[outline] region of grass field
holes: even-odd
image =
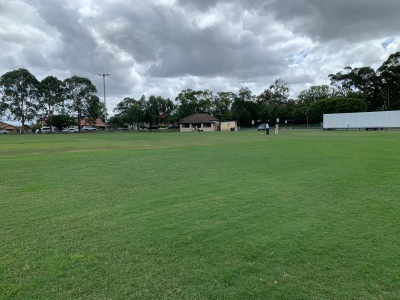
[[[400,238],[400,131],[373,132],[339,131],[335,132],[288,130],[277,136],[264,136],[255,131],[203,133],[115,133],[0,136],[0,299],[400,299],[400,265],[399,260]]]

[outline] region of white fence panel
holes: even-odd
[[[356,128],[391,128],[400,127],[400,111],[386,111],[382,112],[374,112],[352,113],[330,114],[323,114],[323,129],[333,129]]]

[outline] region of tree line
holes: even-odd
[[[116,127],[129,125],[138,127],[172,124],[194,113],[208,113],[222,121],[235,120],[243,127],[252,126],[253,122],[275,122],[276,118],[295,124],[320,123],[324,113],[358,112],[400,109],[400,52],[396,52],[388,57],[376,71],[370,67],[351,68],[346,66],[343,71],[329,75],[330,85],[313,86],[300,92],[296,99],[289,99],[290,85],[279,77],[259,95],[255,95],[246,87],[241,88],[238,93],[228,92],[214,93],[208,90],[195,90],[189,89],[181,91],[174,100],[154,95],[137,99],[126,97],[113,109],[114,116],[110,118],[108,123]],[[76,76],[61,81],[56,76],[48,76],[39,82],[27,69],[20,69],[4,73],[0,79],[0,116],[4,115],[13,120],[20,121],[24,127],[26,123],[46,117],[47,123],[62,129],[84,118],[92,120],[106,116],[106,108],[96,95],[97,89],[89,79]]]
[[[101,116],[105,115],[105,108],[96,94],[97,90],[90,80],[86,78],[75,76],[68,78],[63,81],[54,76],[48,76],[40,81],[26,69],[20,69],[8,72],[1,76],[0,81],[0,91],[1,95],[0,110],[0,116],[5,115],[8,119],[21,122],[23,131],[29,122],[37,121],[41,119],[46,119],[46,123],[50,126],[54,126],[61,129],[77,123],[80,127],[80,120],[87,118],[93,121]]]

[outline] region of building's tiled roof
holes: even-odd
[[[80,121],[80,125],[83,126],[89,126],[93,125],[97,127],[104,127],[105,125],[103,121],[101,119],[97,118],[95,121],[95,124],[92,124],[89,119],[81,119]]]
[[[0,122],[0,128],[16,128],[16,126],[2,122],[1,120]]]
[[[194,114],[185,118],[181,119],[179,123],[187,124],[202,123],[209,123],[216,122],[220,121],[216,118],[210,115],[206,114]]]

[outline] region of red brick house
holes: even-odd
[[[99,118],[96,119],[94,123],[91,119],[84,118],[86,119],[81,119],[79,124],[81,128],[84,126],[92,126],[97,128],[98,129],[104,129],[105,127],[105,123]],[[75,121],[78,123],[78,120]]]

